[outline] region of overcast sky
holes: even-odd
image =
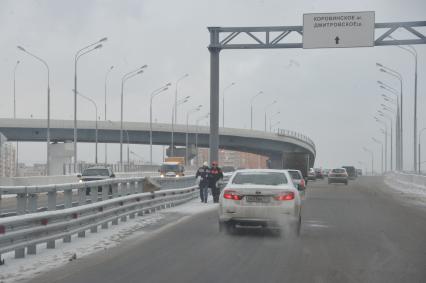
[[[17,71],[17,117],[22,118],[46,118],[45,71],[40,63],[15,48],[19,44],[48,61],[51,71],[52,119],[73,119],[73,63],[75,51],[103,37],[109,37],[103,48],[81,58],[79,62],[79,91],[95,100],[99,105],[103,119],[104,76],[109,66],[114,65],[108,85],[108,119],[118,121],[121,76],[144,63],[150,65],[143,75],[128,81],[126,88],[124,117],[126,121],[149,121],[149,96],[152,91],[169,81],[173,83],[186,72],[190,76],[179,85],[179,96],[191,95],[191,101],[179,109],[179,122],[183,124],[186,110],[200,104],[205,105],[200,117],[209,111],[209,54],[207,48],[209,41],[208,26],[239,26],[302,25],[303,13],[354,11],[375,11],[376,22],[386,22],[426,20],[426,2],[422,0],[366,0],[350,1],[334,0],[294,1],[272,0],[192,0],[170,1],[148,0],[92,1],[85,0],[15,1],[0,0],[0,89],[2,96],[0,107],[0,117],[12,117],[12,87],[13,69],[17,60],[21,61]],[[380,147],[372,142],[371,137],[383,139],[379,126],[372,118],[382,102],[376,80],[382,80],[397,88],[396,81],[377,70],[375,63],[380,62],[400,71],[404,77],[405,145],[406,165],[412,165],[413,60],[407,52],[395,47],[377,47],[373,48],[305,50],[301,49],[259,50],[231,50],[221,52],[221,88],[233,81],[237,84],[226,92],[226,127],[249,128],[249,99],[261,89],[264,93],[255,106],[255,128],[263,129],[263,112],[266,105],[277,98],[278,102],[270,112],[280,111],[280,127],[301,132],[312,138],[317,146],[316,166],[331,167],[368,161],[368,155],[362,150],[363,146],[373,149],[378,157]],[[425,63],[426,45],[417,47],[419,55],[419,129],[426,126],[426,108]],[[171,90],[164,93],[154,101],[154,120],[170,123],[171,103],[175,86]],[[27,162],[45,162],[45,143],[26,143],[20,147],[21,160]],[[80,99],[78,117],[87,120],[93,119],[93,106]],[[79,145],[80,156],[92,162],[94,145]],[[133,145],[132,150],[148,159],[148,146]],[[118,146],[110,146],[110,159],[118,160]],[[161,150],[156,146],[155,159],[160,162]],[[404,37],[404,32],[396,32],[395,36]]]

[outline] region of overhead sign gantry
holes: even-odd
[[[208,47],[210,54],[210,160],[218,160],[219,140],[219,56],[221,50],[230,49],[265,49],[288,48],[304,48],[304,26],[269,26],[267,27],[208,27],[210,35],[210,43]],[[426,33],[415,28],[426,28],[426,21],[418,21],[414,22],[406,22],[374,23],[374,31],[385,29],[386,31],[374,39],[374,46],[405,45],[426,44]],[[346,36],[350,36],[350,31],[334,36],[334,43],[328,39],[325,43],[317,41],[318,45],[314,45],[315,39],[319,37],[320,33],[325,34],[318,29],[311,34],[313,41],[305,46],[314,46],[310,48],[320,48],[320,45],[327,45],[321,47],[342,47],[337,45],[343,44],[353,48],[355,44],[364,45],[367,41],[367,29],[364,36],[360,36],[365,32],[360,32],[357,36],[354,32],[353,37],[358,40],[355,42],[347,41]],[[388,37],[398,29],[404,29],[406,32],[406,39],[392,39]],[[295,33],[299,35],[300,42],[294,42],[286,41],[289,35]],[[365,14],[361,20],[368,26],[371,21],[371,15]],[[306,23],[315,14],[307,14]],[[309,32],[306,26],[306,39],[308,40]],[[242,34],[249,35],[240,38]],[[246,40],[242,44],[241,40]]]

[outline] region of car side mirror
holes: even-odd
[[[116,177],[115,174],[111,174],[110,176],[111,178],[115,178]]]
[[[83,176],[81,174],[77,174],[77,177],[80,178]]]

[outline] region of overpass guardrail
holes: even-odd
[[[115,198],[144,192],[145,187],[148,183],[162,190],[182,188],[190,187],[195,185],[196,180],[193,175],[177,178],[145,177],[113,178],[105,180],[57,184],[45,185],[23,186],[0,186],[0,216],[7,216],[20,215],[44,211],[50,211],[70,208],[74,206],[79,206]],[[15,198],[14,207],[5,207],[4,202],[8,199],[4,197],[11,197]],[[44,203],[40,206],[38,201],[42,199]]]
[[[127,180],[127,183],[132,185],[122,186],[127,189],[121,191],[122,196],[102,201],[80,206],[57,210],[0,218],[0,265],[2,254],[13,251],[15,252],[15,258],[23,258],[27,254],[36,254],[37,249],[37,245],[46,244],[48,249],[55,249],[55,241],[61,239],[66,243],[71,242],[71,235],[78,235],[78,238],[83,238],[88,230],[92,233],[98,232],[99,225],[102,229],[106,229],[111,225],[118,225],[119,221],[124,222],[137,216],[151,213],[157,210],[174,206],[188,201],[198,196],[198,191],[196,186],[192,186],[188,188],[164,190],[150,192],[140,193],[139,180]],[[97,185],[102,184],[104,189],[108,183],[106,182],[97,182]],[[117,195],[117,190],[113,190],[113,194]],[[86,187],[78,187],[79,191]],[[119,183],[118,181],[113,183],[114,185]],[[69,192],[71,190],[67,189],[65,191]],[[102,194],[105,198],[107,194]]]
[[[312,139],[311,139],[307,136],[302,134],[295,131],[288,130],[282,129],[278,129],[277,131],[277,135],[280,136],[286,136],[295,138],[307,143],[316,151],[315,143],[314,143]]]

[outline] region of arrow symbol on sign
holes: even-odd
[[[335,39],[336,44],[339,44],[339,41],[340,39],[337,35]]]

